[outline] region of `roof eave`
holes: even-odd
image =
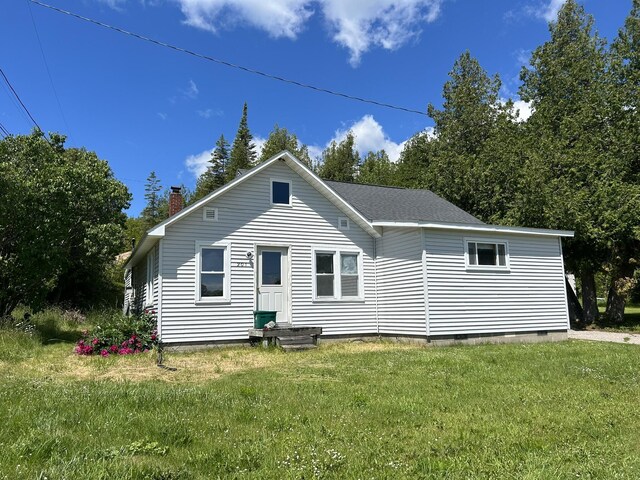
[[[400,222],[386,221],[382,220],[378,221],[375,220],[371,222],[374,227],[428,228],[439,230],[450,230],[483,233],[515,234],[537,236],[567,237],[572,238],[575,232],[567,230],[558,230],[522,227],[513,227],[483,224],[462,224],[439,222]]]

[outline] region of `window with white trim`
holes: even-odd
[[[227,245],[218,245],[198,244],[197,255],[198,275],[196,285],[196,301],[207,302],[226,301],[229,297],[229,253]]]
[[[497,242],[481,240],[466,240],[466,263],[468,268],[476,268],[480,269],[485,268],[507,270],[509,267],[509,260],[507,242]]]
[[[349,218],[345,217],[339,217],[338,220],[338,229],[341,230],[349,230],[350,228],[350,223]]]
[[[319,300],[362,300],[362,252],[334,249],[316,249],[314,253],[314,299]]]
[[[291,205],[291,181],[271,179],[271,203],[274,205]]]
[[[214,222],[218,221],[218,210],[217,208],[209,207],[204,207],[203,210],[203,220],[206,221]]]
[[[148,306],[153,304],[154,287],[153,283],[154,273],[154,255],[152,250],[147,254],[146,271],[146,278],[145,301],[145,305]]]

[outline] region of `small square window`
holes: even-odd
[[[281,205],[291,205],[291,182],[273,180],[271,183],[271,196],[272,204]]]

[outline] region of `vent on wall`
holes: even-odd
[[[346,217],[339,217],[338,220],[338,229],[341,230],[349,230],[350,226],[349,219]]]
[[[203,220],[205,221],[209,221],[213,222],[218,221],[218,208],[206,207],[203,210]]]

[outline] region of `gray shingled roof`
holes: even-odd
[[[371,221],[420,222],[437,222],[475,224],[483,224],[480,220],[428,190],[409,189],[328,181],[324,182],[355,208],[366,218]]]

